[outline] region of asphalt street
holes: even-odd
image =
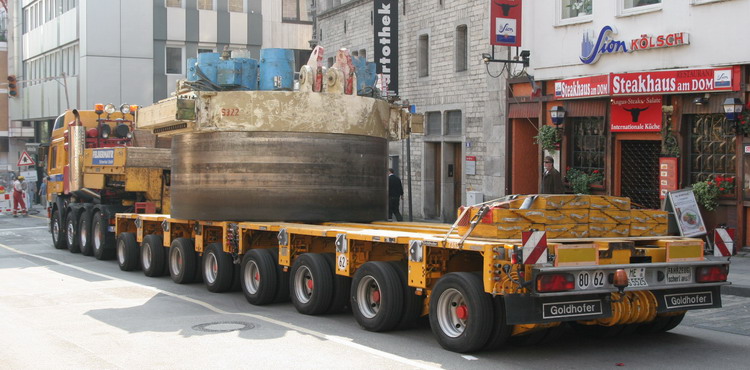
[[[750,346],[750,298],[737,295],[724,295],[722,309],[691,311],[682,325],[670,332],[651,336],[636,335],[603,340],[581,337],[569,331],[557,342],[534,347],[508,346],[495,352],[464,355],[445,351],[436,343],[428,326],[424,325],[414,330],[385,333],[372,333],[360,329],[350,314],[319,316],[302,316],[288,303],[260,307],[249,305],[240,292],[220,294],[209,293],[202,284],[176,285],[169,277],[149,278],[138,272],[121,272],[115,261],[102,261],[52,248],[46,220],[40,217],[14,218],[0,216],[0,349],[0,369],[50,368],[92,369],[179,368],[194,369],[211,367],[260,369],[288,367],[303,368],[447,368],[572,369],[626,366],[633,368],[746,368],[747,350]]]

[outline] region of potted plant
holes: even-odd
[[[598,183],[603,181],[603,174],[598,170],[593,170],[590,174],[581,170],[573,168],[567,168],[566,173],[566,178],[572,189],[574,194],[590,194],[591,184]]]
[[[562,140],[560,133],[558,129],[552,126],[548,125],[544,125],[539,128],[538,135],[534,137],[536,144],[540,145],[542,149],[554,153],[560,148],[561,138]]]
[[[693,190],[697,203],[707,211],[714,211],[718,206],[718,198],[722,195],[733,195],[735,191],[735,177],[726,177],[716,176],[715,178],[696,183],[692,185]]]

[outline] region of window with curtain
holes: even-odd
[[[561,0],[561,19],[568,19],[591,15],[593,10],[593,0]]]

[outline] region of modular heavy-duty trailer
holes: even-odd
[[[277,77],[275,69],[291,62],[270,63],[286,51],[261,52],[260,67],[253,60],[206,52],[188,64],[188,81],[179,83],[177,96],[138,110],[137,128],[173,138],[169,167],[157,160],[147,163],[153,182],[140,180],[138,167],[123,158],[142,149],[101,147],[101,136],[106,130],[99,112],[86,142],[79,140],[78,148],[92,159],[81,161],[72,153],[52,167],[64,181],[57,182],[51,223],[55,245],[63,248],[63,236],[74,249],[77,230],[89,230],[87,215],[100,215],[94,232],[102,251],[114,250],[121,270],[142,270],[150,277],[168,273],[175,282],[183,284],[202,280],[212,293],[241,288],[250,304],[261,305],[290,300],[302,314],[317,315],[350,309],[358,323],[368,331],[384,331],[407,328],[426,315],[439,344],[450,351],[465,352],[494,349],[509,341],[531,344],[555,338],[567,324],[592,335],[609,336],[634,331],[665,331],[678,325],[688,310],[721,307],[720,286],[727,284],[728,258],[704,257],[704,241],[667,235],[666,212],[632,209],[628,198],[580,195],[513,196],[460,209],[456,224],[385,222],[387,198],[387,142],[418,132],[420,116],[409,114],[403,106],[363,94],[375,95],[371,84],[358,84],[372,76],[355,74],[352,61],[344,50],[338,52],[336,65],[325,71],[319,49],[301,72],[299,91],[290,91],[291,69]],[[73,134],[84,135],[86,122],[77,118],[59,126],[55,149],[64,152]],[[110,229],[101,226],[105,209],[115,210]],[[257,75],[267,90],[257,92]],[[65,166],[83,166],[82,172]]]
[[[382,331],[408,327],[425,314],[439,343],[448,350],[463,352],[497,348],[510,339],[517,342],[533,343],[551,339],[562,331],[561,323],[569,323],[579,330],[604,337],[634,331],[666,331],[678,325],[688,310],[721,307],[720,286],[727,284],[728,259],[707,260],[703,255],[703,240],[666,236],[549,239],[546,244],[524,245],[523,240],[473,237],[451,230],[450,225],[413,223],[334,223],[316,224],[273,222],[225,222],[175,219],[167,215],[117,214],[116,223],[118,260],[123,270],[135,269],[141,263],[146,274],[153,277],[167,272],[176,283],[189,283],[201,278],[211,292],[222,292],[239,283],[249,303],[261,305],[290,299],[300,313],[314,315],[340,311],[349,305],[358,323],[367,330]],[[501,226],[508,224],[492,220],[482,225]]]

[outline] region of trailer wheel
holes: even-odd
[[[395,267],[389,262],[367,262],[360,267],[355,274],[352,282],[351,303],[353,314],[357,322],[366,330],[378,332],[392,330],[398,324],[402,317],[404,302],[404,289]]]
[[[492,320],[493,304],[490,296],[484,292],[482,280],[474,274],[465,272],[448,273],[438,280],[432,293],[430,305],[430,326],[440,345],[447,350],[463,353],[479,350],[486,344],[492,333]]]
[[[140,269],[139,248],[136,239],[135,233],[129,232],[125,232],[120,234],[117,238],[116,248],[118,264],[122,271],[132,271]]]
[[[72,253],[79,253],[80,251],[78,229],[78,224],[75,213],[69,212],[66,218],[65,226],[66,242],[68,250]]]
[[[53,210],[50,224],[52,237],[53,241],[53,246],[57,249],[64,249],[68,246],[65,241],[65,230],[61,222],[61,212],[63,211],[59,210]]]
[[[243,292],[248,302],[254,305],[263,305],[272,303],[277,292],[278,281],[276,264],[273,258],[273,254],[270,250],[264,249],[254,249],[247,252],[242,259],[241,270],[241,284]]]
[[[114,234],[107,230],[108,223],[102,212],[96,212],[93,217],[92,232],[94,257],[99,260],[103,260],[112,259],[115,255],[115,245]]]
[[[177,238],[172,243],[168,253],[169,257],[168,265],[170,276],[175,283],[182,284],[192,283],[195,279],[197,268],[197,260],[193,240],[186,238]]]
[[[504,346],[512,334],[512,326],[507,325],[505,311],[504,300],[502,296],[497,296],[492,298],[493,304],[493,323],[491,335],[486,344],[484,345],[483,350],[491,351],[499,349]]]
[[[275,265],[277,270],[277,289],[274,300],[274,303],[287,302],[290,300],[290,270],[284,271],[284,266],[278,264],[278,248],[271,249],[274,260]]]
[[[351,277],[336,274],[336,270],[335,253],[325,253],[324,256],[325,256],[333,275],[333,292],[330,306],[326,312],[327,313],[341,313],[346,311],[350,306],[350,298],[352,279]]]
[[[389,262],[397,272],[399,276],[404,294],[403,302],[404,302],[402,315],[395,329],[409,329],[416,326],[422,312],[424,297],[416,294],[416,288],[408,286],[408,267],[406,261],[394,261]]]
[[[145,276],[154,277],[162,276],[165,271],[165,266],[166,252],[163,243],[163,238],[159,235],[150,234],[144,237],[141,247],[141,263]]]
[[[298,257],[294,262],[292,266],[290,279],[290,298],[297,311],[303,314],[312,315],[322,314],[326,312],[330,305],[332,299],[333,289],[333,278],[331,268],[323,255],[314,253],[305,253]]]
[[[229,290],[232,286],[234,275],[234,268],[232,258],[230,254],[224,252],[220,243],[210,243],[207,247],[203,254],[202,263],[203,279],[208,290],[215,293],[225,292]]]
[[[650,334],[669,331],[673,329],[679,325],[685,317],[685,313],[674,316],[657,316],[654,321],[640,325],[637,330],[639,334]]]
[[[86,211],[82,211],[80,216],[78,225],[79,245],[80,250],[82,255],[89,256],[93,255],[93,248],[91,234],[91,213]]]

